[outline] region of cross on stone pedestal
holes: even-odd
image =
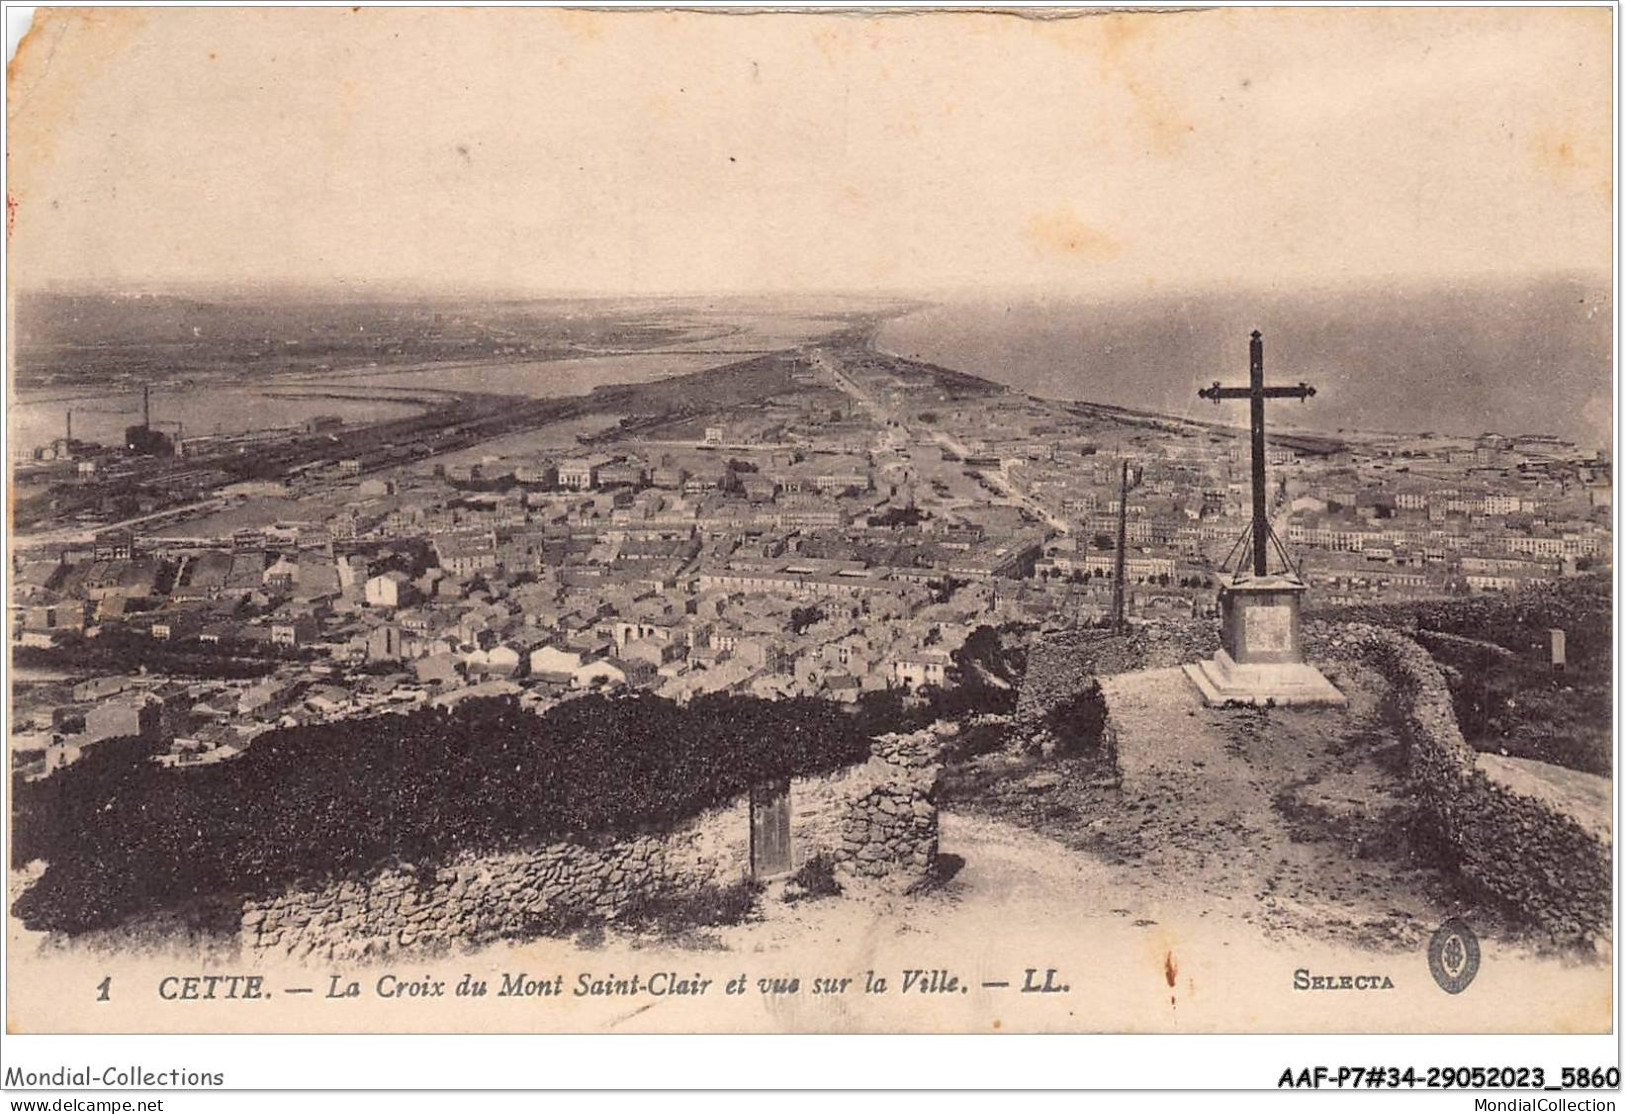
[[[1248,387],[1224,387],[1216,380],[1212,386],[1199,391],[1199,397],[1212,400],[1216,406],[1223,400],[1249,399],[1251,404],[1252,524],[1252,551],[1254,576],[1267,576],[1268,538],[1264,404],[1268,398],[1296,398],[1304,401],[1316,394],[1315,388],[1303,383],[1289,387],[1267,387],[1264,383],[1262,334],[1255,329],[1251,334],[1250,355],[1250,382]]]
[[[1251,406],[1252,494],[1252,576],[1220,576],[1221,648],[1213,659],[1184,668],[1207,704],[1343,704],[1345,697],[1303,658],[1299,627],[1300,602],[1307,585],[1294,573],[1272,577],[1268,570],[1269,529],[1265,469],[1264,405],[1267,398],[1312,398],[1316,390],[1303,382],[1291,387],[1268,387],[1263,382],[1263,336],[1256,330],[1251,334],[1249,386],[1227,388],[1216,382],[1198,394],[1216,404],[1227,399],[1249,399]]]

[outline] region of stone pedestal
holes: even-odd
[[[1347,701],[1316,668],[1304,661],[1300,644],[1299,609],[1306,586],[1294,576],[1273,576],[1220,579],[1221,649],[1212,659],[1183,668],[1209,705],[1232,703],[1259,705],[1341,705]]]

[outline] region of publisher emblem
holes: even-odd
[[[1450,994],[1459,994],[1469,986],[1478,972],[1480,961],[1480,947],[1476,936],[1463,920],[1451,917],[1432,936],[1428,949],[1429,967],[1434,979],[1441,989]]]

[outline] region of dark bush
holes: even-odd
[[[943,761],[950,764],[966,762],[986,754],[997,752],[1009,745],[1013,737],[1010,722],[1002,720],[995,720],[987,722],[967,724],[956,734],[944,740],[942,755]]]
[[[673,897],[667,902],[656,907],[654,917],[670,930],[686,925],[732,925],[741,923],[753,916],[761,887],[753,879],[743,878],[727,886],[709,885],[687,894]]]
[[[746,877],[728,885],[708,884],[691,891],[655,893],[629,905],[619,919],[622,924],[655,928],[664,935],[677,936],[696,928],[743,923],[755,913],[757,900],[762,888],[756,880]]]
[[[1026,651],[1024,634],[1018,629],[1002,630],[988,625],[981,625],[971,632],[961,647],[952,654],[955,681],[963,685],[1008,688],[1018,687],[1026,670]]]
[[[807,900],[837,895],[842,891],[835,875],[835,860],[828,852],[819,850],[807,858],[789,880],[795,886],[793,891],[787,889],[786,900]]]
[[[1098,682],[1091,680],[1086,686],[1051,709],[1046,718],[1048,727],[1056,742],[1056,753],[1063,755],[1074,755],[1094,752],[1099,747],[1107,719],[1106,703]]]
[[[108,741],[77,762],[37,782],[14,781],[14,864],[42,857],[48,870],[13,906],[30,928],[78,932],[116,923],[127,916],[217,894],[265,895],[289,886],[363,874],[391,862],[434,863],[458,851],[512,847],[586,834],[621,835],[665,828],[741,795],[755,782],[827,771],[868,758],[868,741],[855,720],[830,703],[809,699],[773,702],[733,695],[708,695],[682,705],[653,696],[589,697],[567,702],[538,718],[510,698],[466,700],[456,707],[272,731],[258,738],[242,757],[203,768],[165,769],[150,761],[151,748],[130,740]]]

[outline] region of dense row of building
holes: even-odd
[[[161,740],[175,765],[222,760],[272,726],[370,714],[478,693],[513,692],[536,708],[584,692],[625,685],[678,697],[720,690],[852,700],[867,692],[953,683],[953,654],[978,625],[1106,622],[1119,592],[1130,622],[1213,613],[1218,578],[1249,518],[1249,474],[1239,440],[1226,429],[1086,413],[884,358],[838,349],[795,361],[790,392],[760,405],[579,446],[379,467],[363,463],[311,490],[308,475],[236,485],[187,521],[31,550],[13,560],[12,625],[16,643],[59,655],[110,646],[100,689],[18,704],[13,735],[35,771],[69,760],[86,744],[130,734]],[[1547,438],[1333,440],[1288,434],[1272,443],[1272,523],[1323,604],[1516,589],[1611,561],[1607,464]],[[172,654],[227,663],[216,680],[178,680],[162,667]],[[299,492],[312,510],[298,522],[261,512]]]

